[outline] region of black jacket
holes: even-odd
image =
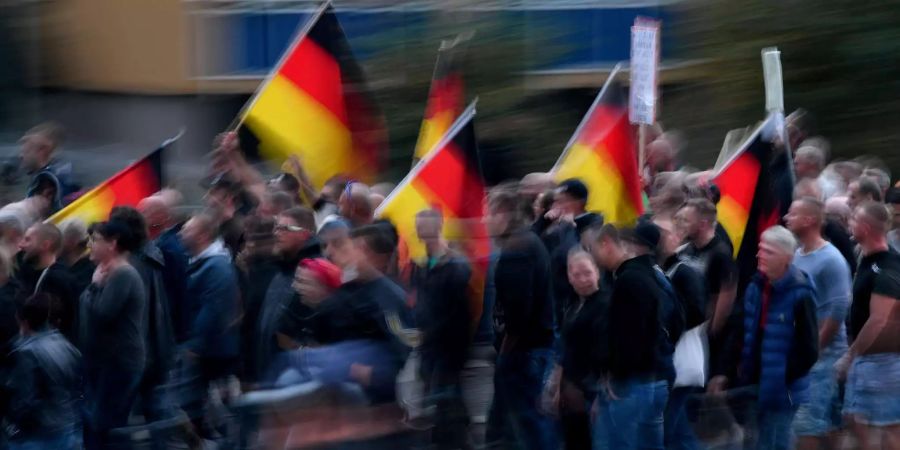
[[[705,281],[702,274],[688,263],[680,260],[677,255],[673,255],[665,261],[662,267],[670,281],[681,302],[685,320],[685,329],[691,329],[703,323],[706,319],[706,308],[708,295]]]
[[[84,255],[72,265],[68,267],[68,270],[73,282],[73,287],[78,296],[90,285],[96,266],[90,259],[88,255]]]
[[[411,283],[415,296],[414,312],[416,325],[422,334],[422,339],[419,349],[422,356],[422,372],[427,378],[433,374],[458,373],[464,367],[472,337],[472,331],[468,289],[472,271],[468,261],[463,257],[451,251],[443,256],[431,267],[415,264],[412,269]]]
[[[634,377],[645,379],[654,379],[665,370],[666,363],[658,360],[658,346],[663,338],[659,316],[659,305],[669,300],[668,294],[660,287],[654,268],[655,263],[650,256],[644,255],[624,261],[615,272],[609,312],[609,345],[610,363],[609,372],[614,379],[622,380]]]
[[[569,303],[565,313],[561,335],[561,343],[562,352],[560,364],[565,378],[583,390],[589,391],[595,389],[592,382],[595,369],[599,367],[606,367],[608,359],[608,337],[609,291],[599,290],[585,299],[582,306],[580,298],[574,297]]]
[[[575,294],[568,280],[568,255],[571,250],[580,244],[582,234],[591,225],[604,222],[602,216],[592,213],[585,213],[575,218],[575,224],[562,223],[555,226],[550,233],[556,236],[549,240],[544,240],[545,244],[551,241],[548,251],[551,258],[551,266],[553,290],[555,326],[557,332],[561,329],[564,313],[568,307],[567,300],[575,298]]]
[[[549,255],[538,237],[530,230],[520,229],[498,239],[500,253],[494,274],[495,290],[494,318],[496,345],[502,351],[526,351],[539,348],[550,348],[554,340],[554,328],[550,260]]]
[[[9,424],[6,430],[11,430],[10,440],[37,438],[59,432],[75,425],[79,417],[76,401],[80,397],[81,375],[81,355],[57,330],[45,330],[21,339],[12,354],[13,367],[5,387],[12,395],[6,417]]]
[[[130,256],[129,261],[139,274],[145,289],[147,327],[146,342],[147,361],[146,370],[161,373],[166,373],[174,363],[176,344],[174,331],[165,282],[165,259],[159,248],[155,244],[147,242],[144,247]]]
[[[65,265],[58,261],[44,270],[35,268],[22,260],[22,253],[17,256],[18,262],[18,268],[15,276],[22,289],[21,294],[25,299],[38,292],[48,294],[54,298],[51,307],[51,321],[70,342],[76,342],[77,336],[78,300],[81,293],[77,291],[75,284]]]

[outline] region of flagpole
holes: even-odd
[[[327,9],[331,6],[332,0],[325,0],[319,7],[314,14],[304,25],[296,35],[290,46],[283,52],[278,61],[269,72],[264,80],[259,84],[251,98],[245,104],[231,123],[226,129],[226,131],[234,131],[242,124],[246,112],[252,108],[258,100],[261,92],[267,87],[284,64],[286,60],[294,51],[308,34],[311,29],[316,24]]]
[[[423,159],[421,159],[387,197],[382,201],[380,206],[374,211],[373,216],[378,217],[382,213],[384,208],[396,195],[404,187],[421,172],[426,163],[436,156],[440,149],[453,139],[458,133],[476,114],[476,109],[478,98],[476,97],[461,114],[440,140],[431,148]]]
[[[622,63],[620,62],[615,65],[594,101],[564,148],[562,153],[550,171],[550,173],[554,173],[577,140],[581,132],[586,125],[593,112],[596,109],[611,83],[621,69]]]

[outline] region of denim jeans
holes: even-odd
[[[82,446],[80,430],[74,428],[72,429],[38,437],[34,437],[17,440],[12,440],[8,442],[8,450],[80,450]]]
[[[558,444],[553,422],[538,410],[539,403],[546,371],[552,360],[552,352],[548,349],[538,349],[525,352],[517,352],[498,355],[494,377],[494,396],[491,408],[486,438],[488,443],[492,445],[500,444],[500,448],[521,449],[556,449]]]
[[[679,387],[674,389],[670,392],[664,415],[664,436],[665,448],[668,450],[695,450],[701,448],[692,428],[687,411],[687,407],[688,399],[693,393],[697,392],[698,388],[688,387]]]
[[[784,411],[772,411],[760,410],[757,418],[758,424],[757,450],[790,450],[792,447],[793,435],[792,424],[797,408]]]
[[[660,381],[650,381],[633,379],[611,382],[614,398],[604,389],[598,394],[599,410],[594,423],[594,449],[622,450],[639,449],[663,450],[664,432],[663,424],[665,407],[668,399],[668,382],[664,380]]]

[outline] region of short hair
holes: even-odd
[[[46,293],[36,293],[22,303],[18,304],[17,313],[20,320],[24,322],[33,330],[37,330],[46,327],[50,321],[51,310],[53,301],[50,295]]]
[[[300,187],[300,183],[298,179],[293,175],[288,173],[280,173],[274,178],[269,182],[273,183],[277,183],[280,187],[286,191],[293,193],[295,195],[299,193]]]
[[[135,237],[130,224],[120,219],[112,219],[109,221],[96,223],[91,226],[90,230],[91,234],[95,233],[108,240],[114,241],[119,252],[132,252],[140,248],[140,243],[139,238]]]
[[[278,215],[291,219],[299,226],[311,231],[316,230],[315,216],[312,210],[306,207],[293,207],[282,212]]]
[[[819,170],[823,170],[826,164],[826,156],[824,150],[813,146],[806,145],[801,147],[796,151],[795,159],[803,159],[816,166]]]
[[[35,230],[40,241],[50,241],[50,251],[56,253],[61,249],[62,243],[62,234],[58,228],[52,223],[37,223],[32,226]]]
[[[875,201],[882,202],[882,190],[874,179],[867,176],[861,176],[857,181],[859,193],[870,198]]]
[[[857,211],[862,213],[865,217],[867,223],[875,227],[881,232],[886,232],[890,227],[892,215],[885,204],[877,201],[866,201],[857,207]]]
[[[798,243],[794,235],[786,228],[780,225],[775,225],[765,230],[760,237],[760,243],[765,242],[771,244],[789,254],[793,255],[796,251],[798,247]]]
[[[689,207],[695,209],[701,219],[711,222],[715,222],[717,218],[717,210],[715,204],[711,201],[705,198],[692,198],[685,202],[682,208],[687,208]]]
[[[134,239],[139,247],[144,245],[148,239],[147,225],[146,220],[142,214],[137,209],[127,206],[117,206],[112,209],[109,217],[110,221],[116,220],[127,226],[132,234],[131,238]]]
[[[89,239],[89,235],[87,229],[87,225],[81,220],[77,218],[71,218],[63,221],[60,225],[62,236],[64,241],[69,240],[76,240],[79,244],[86,245]]]
[[[579,245],[577,245],[570,249],[567,255],[567,264],[571,264],[575,260],[579,258],[585,258],[589,260],[594,266],[596,268],[598,267],[596,262],[592,255],[584,248]]]
[[[39,135],[43,136],[52,142],[55,147],[61,146],[65,139],[65,128],[57,122],[51,121],[47,121],[32,127],[25,135]]]
[[[808,209],[810,214],[817,220],[819,224],[823,223],[825,219],[825,204],[820,200],[816,198],[810,197],[802,197],[795,200],[800,202]]]
[[[295,206],[296,202],[296,196],[293,196],[284,191],[276,191],[268,192],[265,194],[268,198],[268,199],[278,210],[283,211],[287,210]]]
[[[599,227],[594,236],[594,241],[597,242],[601,241],[605,239],[610,239],[614,242],[618,243],[621,242],[621,234],[619,229],[614,225],[610,223],[606,223]]]
[[[863,170],[863,177],[869,178],[876,182],[876,183],[880,188],[883,193],[885,191],[891,187],[891,176],[889,172],[885,169],[877,167],[870,167]]]
[[[352,239],[361,239],[372,252],[381,255],[392,255],[396,249],[396,242],[383,225],[369,224],[352,230],[351,235]]]

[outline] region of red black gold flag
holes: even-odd
[[[367,183],[380,171],[387,148],[387,136],[383,118],[366,88],[363,73],[353,56],[345,35],[330,4],[326,3],[305,26],[263,85],[241,114],[238,132],[242,150],[250,160],[263,160],[281,164],[292,155],[299,157],[313,184],[319,189],[332,176],[342,174]]]
[[[485,194],[485,183],[480,166],[473,119],[474,105],[465,111],[438,144],[407,176],[395,189],[376,212],[376,216],[390,220],[395,226],[401,239],[407,244],[410,259],[420,261],[426,257],[425,247],[418,238],[415,227],[415,216],[422,210],[436,208],[443,212],[444,219],[444,235],[451,245],[459,248],[468,259],[472,267],[472,276],[470,280],[470,308],[475,320],[480,317],[483,306],[483,295],[490,254],[490,241],[481,219]]]
[[[165,141],[159,148],[140,160],[132,164],[91,190],[82,195],[64,208],[46,220],[55,224],[59,224],[68,219],[79,219],[88,224],[107,220],[112,209],[117,206],[130,206],[135,207],[142,200],[161,190],[163,186],[163,154],[178,138]]]
[[[713,179],[721,194],[717,205],[718,221],[726,231],[731,240],[744,284],[757,270],[756,256],[760,235],[768,228],[779,223],[792,202],[791,164],[784,151],[778,151],[763,135],[774,129],[777,122],[774,114],[755,129],[732,158]]]
[[[621,225],[631,225],[643,212],[641,185],[637,164],[637,154],[633,128],[629,122],[628,111],[624,90],[618,82],[611,79],[603,89],[583,120],[570,146],[561,157],[552,171],[555,180],[561,181],[575,177],[585,183],[589,191],[587,210],[602,213],[606,221]]]
[[[465,55],[465,48],[466,38],[459,37],[450,43],[445,42],[440,49],[435,67],[424,118],[413,158],[418,161],[425,157],[445,134],[463,111],[465,99],[462,68]]]

